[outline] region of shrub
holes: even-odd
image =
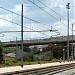
[[[38,64],[40,64],[42,63],[38,61]]]
[[[8,66],[12,66],[13,64],[13,62],[9,60],[8,60],[4,63]]]
[[[3,45],[0,41],[0,63],[3,63],[3,53],[2,55],[3,49]]]
[[[11,66],[15,63],[16,63],[18,62],[14,59],[10,59],[12,60],[6,60],[5,63],[7,66]]]
[[[16,63],[17,63],[16,59],[11,59],[11,62]]]
[[[52,59],[51,62],[58,62],[60,60],[56,59]]]

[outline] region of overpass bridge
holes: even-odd
[[[23,40],[23,44],[24,46],[35,45],[43,45],[53,43],[53,44],[57,44],[61,43],[59,44],[63,43],[67,43],[67,36],[62,37],[64,36],[60,36],[58,37],[53,37],[44,39],[40,39],[30,40]],[[5,43],[5,47],[9,47],[16,46],[16,41],[11,41],[9,42],[3,42]],[[21,40],[18,40],[17,43],[18,46],[21,46]],[[72,40],[72,36],[69,37],[69,41],[71,44]],[[73,42],[75,42],[75,36],[73,36]]]

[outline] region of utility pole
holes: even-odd
[[[72,25],[72,51],[71,52],[72,60],[73,62],[73,23]]]
[[[22,3],[22,7],[21,18],[21,60],[22,64],[21,62],[21,67],[23,67],[23,5]]]
[[[66,6],[67,10],[67,18],[68,22],[67,25],[68,23],[67,34],[68,32],[67,41],[67,59],[69,62],[69,12],[70,6],[69,8],[70,3],[69,2]]]

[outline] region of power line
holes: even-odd
[[[0,19],[4,20],[10,23],[17,24],[15,25],[22,26],[20,24],[16,23],[6,19],[0,17]],[[34,30],[25,26],[22,27],[24,27],[28,29],[32,30]]]
[[[48,24],[44,24],[40,22],[27,17],[23,15],[23,17],[30,20],[34,22],[39,23],[43,25],[47,25]],[[21,16],[21,15],[14,12],[3,7],[0,7],[1,8],[7,11],[17,15],[20,16]],[[19,24],[15,23],[5,19],[1,18],[1,19],[5,20],[14,24],[19,25]],[[34,30],[27,27],[24,27],[31,30]],[[21,26],[22,25],[20,25],[20,26]],[[44,33],[43,32],[43,34],[44,34]],[[45,33],[45,35],[46,35],[46,34]]]
[[[46,13],[53,18],[61,23],[65,26],[67,26],[67,25],[60,21],[52,15],[40,7],[35,3],[33,1],[29,0],[29,1],[35,5]],[[73,30],[70,28],[69,28],[69,29]]]
[[[37,5],[33,2],[32,3],[34,4],[38,7],[42,9],[43,10],[45,9],[43,9]],[[43,24],[43,25],[47,25],[48,26],[47,24]],[[47,13],[49,14],[48,11]],[[51,16],[53,17],[52,14]],[[55,16],[54,18],[56,19]],[[36,22],[39,23],[41,22]],[[29,0],[29,1],[30,1],[31,0]],[[29,19],[29,18],[28,17],[28,19]],[[61,23],[62,23],[62,22],[61,21]],[[52,28],[53,28],[53,27],[52,26]],[[55,28],[54,27],[54,29],[55,29]],[[58,33],[59,33],[59,32],[58,31]],[[61,33],[61,35],[62,35],[62,34]]]
[[[44,5],[44,6],[48,8],[52,11],[55,12],[55,13],[63,18],[64,18],[64,17],[52,9],[45,4],[39,0],[36,0],[39,2]]]
[[[17,18],[17,17],[18,16],[14,17],[11,21],[11,22]],[[2,27],[1,28],[1,29],[8,25],[10,23],[8,23]]]
[[[23,15],[23,17],[31,21],[44,25],[47,25],[40,22],[27,17]],[[0,7],[1,8],[7,11],[17,15],[20,16],[21,16],[21,15],[14,12],[3,7]],[[46,28],[47,28],[47,27],[46,26]]]
[[[58,30],[37,30],[35,31],[22,31],[25,32],[54,32]],[[20,31],[1,31],[0,33],[6,33],[17,32],[22,32]]]
[[[48,25],[46,24],[44,24],[40,22],[27,17],[23,15],[23,17],[30,20],[31,21],[44,25]],[[17,15],[20,16],[21,16],[21,15],[14,12],[3,7],[0,7],[1,8],[7,11]]]
[[[55,19],[58,20],[57,18],[56,18],[52,15],[40,7],[36,4],[30,0],[29,1],[35,5],[46,13]]]
[[[64,17],[52,9],[45,4],[39,0],[36,0],[39,2],[44,5],[44,6],[48,8],[52,11],[56,13],[58,15],[65,19]],[[55,29],[54,27],[53,29]]]
[[[23,15],[23,17],[30,20],[31,21],[44,25],[45,25],[49,26],[46,24],[44,24],[40,22],[27,17]],[[7,11],[17,15],[20,16],[21,16],[21,15],[14,12],[3,7],[0,7],[1,8]]]
[[[55,13],[64,19],[65,19],[65,17],[64,17],[60,14],[55,11],[42,2],[40,0],[36,0],[43,5],[48,8]],[[73,7],[75,6],[71,6],[69,7]],[[63,3],[64,3],[64,2],[63,1]],[[66,19],[66,20],[67,20],[68,19]]]
[[[17,15],[20,16],[21,16],[21,15],[14,12],[3,7],[0,7],[1,8],[7,11]],[[41,23],[37,21],[29,18],[23,15],[24,18],[28,19],[37,23]]]
[[[8,22],[15,24],[19,26],[21,26],[20,24],[13,22],[3,18],[0,18],[1,19],[2,19]],[[22,27],[24,27],[28,29],[36,31],[36,30],[29,28],[25,26]],[[50,37],[50,36],[43,33],[40,34],[42,34]]]
[[[24,18],[28,19],[37,23],[39,23],[43,25],[47,25],[40,22],[29,18],[23,15]],[[21,16],[21,15],[14,12],[3,7],[0,7],[1,8],[7,11],[17,15],[20,16]],[[2,19],[7,21],[9,22],[11,21],[1,18]],[[18,25],[19,25],[19,24],[12,22],[11,23]],[[31,30],[34,30],[27,27],[24,27]],[[44,34],[44,33],[43,32],[43,34]]]

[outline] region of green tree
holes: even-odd
[[[4,62],[3,61],[3,51],[2,53],[3,49],[3,43],[0,42],[0,63]]]
[[[16,50],[13,48],[3,48],[3,54],[12,53],[16,53]]]

